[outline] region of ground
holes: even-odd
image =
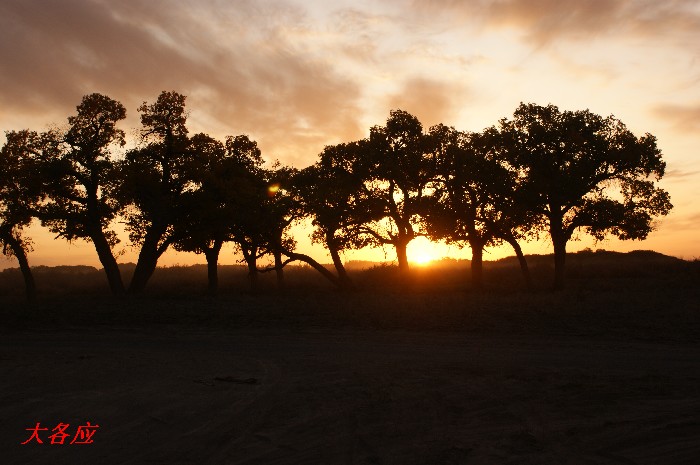
[[[83,300],[84,306],[97,308],[92,320],[81,309],[60,318],[48,301],[29,310],[27,320],[16,316],[0,335],[1,450],[6,464],[482,464],[696,464],[700,461],[700,347],[697,329],[696,291],[672,302],[677,311],[656,317],[642,314],[631,323],[626,309],[605,312],[585,307],[558,313],[555,304],[583,298],[580,294],[556,298],[546,294],[531,299],[541,304],[515,310],[504,304],[526,298],[518,294],[506,298],[457,295],[371,296],[234,296],[213,302],[206,299],[165,300],[157,297],[140,301],[132,311],[161,316],[136,318],[121,303],[103,299]],[[70,423],[69,433],[88,422],[99,425],[90,444],[50,445],[50,431],[40,432],[44,443],[25,443],[37,422],[50,429],[61,423]],[[382,300],[383,318],[370,319],[366,302]],[[464,309],[457,308],[476,299],[481,302]],[[434,317],[425,318],[420,313],[432,308]],[[173,320],[161,315],[175,313]]]

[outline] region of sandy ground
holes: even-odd
[[[694,343],[616,341],[593,338],[448,334],[369,330],[335,330],[311,331],[160,327],[122,330],[98,328],[16,331],[1,334],[0,350],[1,462],[7,464],[426,464],[700,464],[700,347]],[[100,426],[89,445],[50,445],[47,431],[41,432],[45,443],[21,445],[37,422],[51,429],[60,422],[72,424],[69,431],[87,421]]]

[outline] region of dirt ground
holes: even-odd
[[[54,329],[13,329],[0,334],[1,463],[9,464],[382,464],[700,464],[700,347],[696,342],[665,340],[624,340],[586,335],[496,334],[446,333],[375,329],[285,329],[162,326],[109,329],[104,326]],[[60,423],[70,423],[69,434],[87,422],[99,425],[90,444],[50,444],[49,431]],[[50,429],[39,433],[44,442],[24,444],[37,422]]]

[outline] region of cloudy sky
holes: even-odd
[[[675,208],[647,241],[626,243],[610,240],[596,245],[586,239],[571,244],[570,251],[589,246],[618,250],[651,249],[686,258],[700,258],[700,156],[700,0],[419,0],[353,1],[96,0],[1,0],[0,13],[0,130],[42,129],[65,121],[85,93],[100,92],[124,103],[129,116],[122,126],[130,135],[138,125],[137,107],[144,101],[153,101],[162,90],[175,90],[188,96],[190,130],[220,136],[245,133],[258,141],[267,160],[277,159],[301,167],[311,164],[324,145],[365,137],[371,125],[384,123],[391,109],[400,108],[417,115],[426,127],[439,122],[476,132],[511,114],[520,101],[556,105],[563,110],[589,109],[602,115],[614,114],[638,135],[648,132],[656,136],[669,168],[661,185],[670,192]],[[39,228],[31,228],[36,247],[30,258],[32,264],[98,264],[90,245],[66,245]],[[190,263],[197,258],[171,253],[161,263]],[[302,230],[297,235],[302,248],[323,259],[323,249],[308,247]],[[549,253],[550,245],[544,240],[526,247],[532,253]],[[133,260],[133,250],[125,249],[122,261]],[[494,251],[487,258],[500,258],[506,251]],[[441,248],[431,253],[458,253]],[[370,257],[351,253],[350,259]]]

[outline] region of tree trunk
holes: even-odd
[[[469,242],[472,251],[471,268],[471,279],[472,289],[476,291],[481,291],[483,288],[483,249],[484,247],[482,243],[477,241]]]
[[[158,249],[158,242],[161,235],[149,232],[146,236],[141,248],[135,270],[128,288],[128,293],[133,294],[141,293],[144,290],[146,285],[156,268],[159,256]]]
[[[394,243],[396,251],[398,262],[398,267],[401,272],[407,272],[409,269],[409,265],[407,257],[407,246],[408,242],[404,241],[398,241]]]
[[[533,284],[532,279],[526,259],[518,242],[514,237],[509,237],[505,239],[512,247],[514,251],[519,262],[522,274],[525,281],[526,287],[529,291],[533,289]]]
[[[343,263],[340,257],[338,249],[329,245],[328,247],[334,266],[336,269],[340,283],[342,288],[347,289],[352,287],[352,281],[348,275]]]
[[[283,266],[282,253],[280,249],[275,249],[273,253],[274,259],[277,287],[277,291],[283,291],[285,286],[284,277],[284,271]]]
[[[19,240],[10,234],[3,240],[9,245],[12,250],[13,254],[18,260],[19,266],[24,279],[26,296],[28,301],[33,301],[36,297],[36,286],[28,261],[25,249],[24,248]]]
[[[112,252],[111,248],[100,227],[99,231],[96,230],[92,232],[91,239],[94,245],[101,263],[105,271],[110,289],[113,295],[119,296],[125,294],[125,288],[117,262]]]
[[[553,288],[556,290],[564,289],[565,285],[565,271],[566,247],[567,239],[562,235],[556,234],[552,234],[554,250],[554,261],[555,265],[554,272],[555,275]]]
[[[218,293],[218,257],[223,243],[216,241],[213,247],[204,249],[205,257],[207,261],[208,287],[208,291],[209,295],[214,296]]]
[[[323,266],[316,261],[312,258],[307,255],[289,251],[283,251],[283,253],[293,260],[297,260],[302,261],[310,265],[320,273],[327,279],[337,287],[341,287],[340,280]]]
[[[256,292],[258,288],[258,281],[257,258],[256,259],[257,252],[257,248],[253,247],[249,249],[241,245],[241,249],[248,268],[248,274],[249,288],[251,292]]]

